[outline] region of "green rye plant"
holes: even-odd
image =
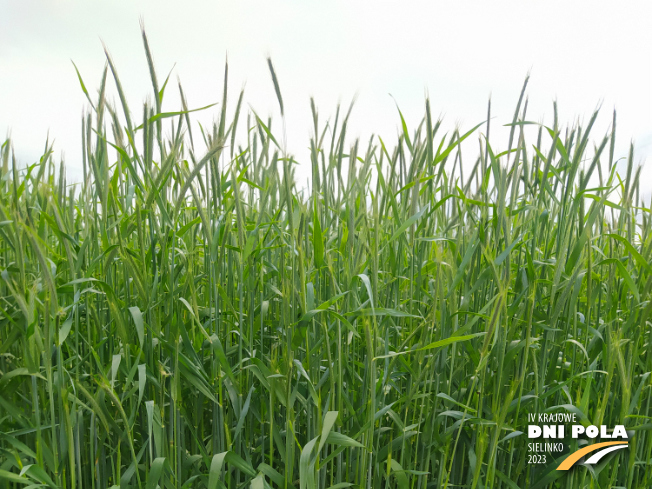
[[[311,187],[300,190],[295,183],[296,161],[286,152],[271,122],[243,109],[243,93],[234,107],[227,107],[228,65],[217,122],[210,128],[194,126],[180,85],[182,105],[176,113],[161,110],[168,79],[161,84],[143,31],[154,101],[131,113],[110,55],[96,98],[81,84],[90,106],[82,121],[83,181],[70,185],[63,163],[55,163],[49,142],[39,162],[20,169],[6,140],[0,154],[0,487],[92,489],[303,488],[642,488],[652,486],[650,302],[652,288],[650,206],[643,203],[632,149],[626,161],[614,162],[615,122],[604,138],[591,138],[597,111],[586,124],[561,127],[556,116],[550,126],[528,122],[525,83],[501,152],[489,144],[492,117],[472,129],[444,134],[426,99],[424,119],[412,129],[400,114],[401,132],[393,146],[377,136],[366,142],[347,140],[348,108],[325,123],[312,103],[313,135],[310,141]],[[629,446],[599,465],[555,472],[565,453],[541,466],[527,464],[527,412],[572,411],[586,424],[624,424],[633,434]],[[107,84],[114,83],[121,103],[114,107],[105,97]],[[282,91],[270,60],[269,66],[282,117]]]

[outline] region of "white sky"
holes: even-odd
[[[596,139],[607,131],[614,106],[618,112],[617,156],[625,155],[630,139],[636,142],[638,164],[652,156],[651,94],[652,6],[649,2],[559,2],[554,0],[523,2],[346,2],[254,1],[226,2],[190,1],[68,1],[4,0],[0,20],[0,136],[10,132],[21,164],[31,163],[40,157],[48,131],[55,140],[55,155],[64,154],[72,178],[78,180],[81,172],[80,116],[86,102],[70,59],[76,63],[91,94],[95,96],[105,60],[101,40],[105,42],[115,61],[135,119],[141,119],[143,101],[152,97],[146,60],[140,36],[139,17],[144,19],[160,82],[176,62],[163,110],[179,110],[175,76],[180,78],[191,109],[221,100],[224,59],[228,52],[232,110],[240,88],[246,83],[245,99],[261,116],[274,115],[276,132],[281,129],[278,108],[265,59],[270,54],[277,70],[286,109],[288,147],[300,161],[307,161],[308,137],[312,127],[308,97],[315,96],[321,122],[334,115],[338,100],[346,106],[357,93],[350,135],[368,138],[372,132],[394,141],[400,123],[391,95],[396,99],[411,129],[415,128],[424,112],[424,93],[429,92],[434,115],[441,114],[449,127],[468,129],[485,118],[487,100],[491,93],[493,110],[492,145],[504,150],[508,142],[497,126],[510,122],[525,74],[530,71],[528,120],[551,122],[553,98],[558,100],[561,122],[587,118],[601,101],[602,109]],[[219,106],[196,115],[203,125],[217,118]],[[645,189],[652,190],[652,172],[647,164],[642,175]]]

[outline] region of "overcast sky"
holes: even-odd
[[[240,1],[232,3],[200,1],[103,1],[4,0],[0,20],[0,137],[10,131],[20,163],[32,163],[41,154],[48,131],[55,140],[55,156],[64,153],[71,177],[79,179],[81,165],[80,116],[86,102],[70,60],[75,62],[94,97],[105,61],[102,40],[115,60],[132,111],[139,120],[143,102],[152,94],[138,19],[144,19],[160,80],[175,66],[171,80],[181,79],[191,109],[221,100],[224,61],[228,53],[232,97],[246,84],[245,100],[262,116],[279,114],[265,59],[270,54],[277,70],[286,108],[288,148],[304,161],[311,126],[309,97],[314,95],[322,119],[333,115],[338,101],[346,105],[358,94],[352,118],[352,135],[367,138],[372,132],[390,140],[397,135],[398,119],[393,95],[412,130],[424,114],[424,93],[429,93],[435,115],[442,115],[449,126],[471,127],[485,118],[487,100],[491,94],[495,126],[510,122],[523,80],[530,70],[528,120],[551,122],[552,100],[558,100],[561,122],[588,118],[599,103],[603,104],[596,139],[608,129],[613,108],[618,110],[618,154],[623,156],[631,139],[637,143],[637,163],[652,159],[651,92],[652,3],[646,2],[478,2],[426,2]],[[179,110],[176,90],[169,90],[163,110]],[[217,117],[218,107],[197,115],[197,120],[208,124]],[[492,129],[492,145],[505,150],[506,139]],[[648,163],[644,172],[645,188],[652,189],[652,172]]]

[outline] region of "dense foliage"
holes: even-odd
[[[110,56],[97,98],[86,92],[91,108],[83,119],[84,181],[70,186],[63,163],[55,165],[49,144],[40,161],[21,170],[14,160],[9,140],[1,147],[0,214],[0,487],[123,488],[227,488],[464,487],[518,488],[648,487],[652,486],[650,295],[652,285],[650,211],[639,200],[639,174],[632,161],[614,162],[614,130],[594,143],[590,135],[597,113],[582,128],[528,123],[522,92],[502,154],[492,149],[489,138],[491,119],[469,131],[443,135],[426,99],[424,120],[412,131],[400,115],[402,132],[393,148],[375,137],[366,145],[346,140],[348,112],[341,111],[325,125],[313,105],[314,135],[310,142],[312,178],[308,189],[295,186],[296,164],[269,120],[263,121],[253,112],[242,118],[242,94],[235,108],[227,108],[226,74],[218,120],[212,129],[193,127],[185,103],[178,113],[161,112],[163,95],[144,36],[155,97],[134,123]],[[624,424],[633,434],[628,447],[596,466],[579,466],[567,473],[554,471],[565,452],[538,466],[527,462],[527,413],[573,411],[587,424]],[[122,107],[113,107],[104,97],[108,83],[115,83]],[[270,61],[273,84],[283,114],[282,94]]]

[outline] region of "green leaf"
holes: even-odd
[[[195,109],[185,111],[169,112],[164,112],[156,114],[148,119],[148,123],[150,124],[158,120],[187,114],[194,112],[205,110],[214,106],[218,103],[214,103],[203,107]],[[143,128],[143,125],[136,127],[135,131]]]
[[[7,481],[23,484],[30,484],[33,482],[26,478],[18,475],[8,471],[0,469],[0,479],[9,480]]]
[[[510,489],[521,489],[519,486],[510,479],[502,472],[500,470],[496,469],[495,471],[498,478],[502,480],[509,488]]]
[[[507,257],[514,247],[519,243],[522,238],[523,235],[521,235],[512,242],[495,260],[494,263],[497,266],[501,264]]]
[[[221,480],[221,473],[223,464],[227,463],[248,475],[252,477],[256,477],[256,473],[250,464],[244,460],[238,455],[231,451],[226,451],[213,456],[210,467],[209,472],[208,489],[216,489],[218,486],[223,487]]]
[[[246,261],[253,251],[255,246],[258,239],[258,228],[256,228],[249,233],[246,241],[242,256],[242,261],[246,263]]]
[[[606,235],[618,241],[624,245],[627,250],[632,256],[638,265],[645,270],[648,274],[652,275],[652,267],[625,237],[615,234],[606,234]]]
[[[391,459],[390,464],[391,469],[391,473],[393,474],[396,481],[397,487],[400,489],[409,489],[409,484],[408,479],[405,473],[403,468],[396,459]]]
[[[623,278],[626,284],[635,297],[638,303],[640,301],[640,297],[638,289],[627,269],[623,263],[619,260],[614,258],[611,258],[600,261],[597,266],[608,264],[615,264],[620,274]]]
[[[141,348],[143,348],[144,342],[144,322],[142,314],[140,310],[137,306],[133,306],[128,308],[129,309],[135,324],[139,341]]]
[[[451,144],[442,152],[437,154],[435,158],[434,164],[440,163],[442,161],[450,154],[450,152],[458,146],[481,126],[486,123],[483,121],[475,126],[470,130],[460,137],[458,138]]]
[[[84,93],[92,108],[95,109],[95,107],[86,88],[80,73],[75,63],[71,60],[72,63],[74,67],[81,87],[83,92]]]
[[[345,435],[340,433],[331,431],[328,435],[326,442],[332,444],[339,446],[364,448],[364,445]]]
[[[300,489],[318,489],[315,480],[313,451],[318,438],[319,437],[315,437],[304,446],[301,452],[299,463],[300,485]]]
[[[280,149],[280,147],[278,143],[274,137],[269,129],[260,118],[252,108],[252,111],[258,123],[263,129],[272,142],[276,145],[276,147]]]
[[[226,456],[228,452],[223,452],[213,456],[210,467],[209,472],[209,477],[207,489],[217,489],[219,483],[220,483],[222,467]]]
[[[316,314],[327,311],[329,307],[330,307],[341,298],[347,294],[348,294],[348,291],[336,295],[330,299],[324,302],[315,309],[309,311],[302,316],[297,324],[304,325],[310,321]]]
[[[164,457],[159,457],[154,460],[150,468],[149,475],[147,481],[146,489],[156,489],[159,479],[162,474],[164,469],[165,459]]]
[[[387,308],[378,308],[374,309],[363,309],[351,312],[346,314],[348,317],[349,315],[356,316],[388,316],[400,318],[421,318],[420,316],[411,314],[393,309]]]
[[[322,449],[325,444],[333,426],[338,416],[338,411],[329,411],[325,414],[317,452],[321,452]]]
[[[251,489],[264,489],[265,487],[265,483],[263,474],[259,474],[253,479],[252,480],[250,486]]]
[[[139,364],[138,367],[138,388],[139,396],[138,401],[139,405],[142,400],[143,395],[146,384],[146,364]]]
[[[280,487],[284,485],[285,479],[281,474],[266,463],[261,463],[258,467],[259,471]],[[288,484],[289,489],[294,487],[290,484]]]
[[[316,198],[313,204],[313,234],[312,232],[314,255],[314,263],[316,268],[319,269],[323,266],[324,262],[324,246],[322,233],[321,226],[317,210]]]
[[[65,341],[70,333],[73,322],[73,316],[71,315],[61,326],[59,330],[59,340],[58,345],[61,346]]]
[[[457,269],[456,274],[451,285],[449,287],[447,297],[451,296],[457,287],[462,281],[464,277],[466,268],[469,264],[480,242],[476,239],[477,235],[477,231],[472,241],[469,245],[468,245],[462,260],[458,268]]]
[[[389,244],[396,239],[419,219],[420,219],[428,209],[430,207],[426,205],[420,210],[404,222],[388,241]]]
[[[234,433],[234,438],[233,436],[234,441],[239,437],[247,414],[248,413],[252,395],[255,389],[253,385],[250,389],[247,397],[240,414]]]
[[[438,348],[449,345],[450,344],[467,341],[476,337],[481,336],[486,334],[486,332],[481,332],[473,334],[461,336],[454,336],[435,342],[429,344],[423,347],[411,350],[400,352],[394,352],[387,355],[379,356],[374,358],[374,360],[394,357],[396,356]]]
[[[180,228],[177,232],[177,236],[180,238],[185,235],[187,231],[197,224],[201,222],[201,218],[200,215]]]

